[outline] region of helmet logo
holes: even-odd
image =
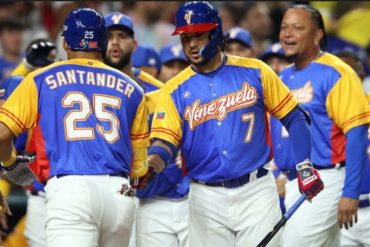
[[[111,17],[111,21],[112,20],[114,24],[119,24],[121,19],[121,18],[124,16],[120,14],[118,15],[114,15]]]
[[[84,48],[87,48],[88,44],[88,42],[84,39],[83,38],[80,42],[80,46]]]
[[[193,12],[192,10],[188,10],[188,12],[187,10],[184,16],[184,19],[188,25],[191,24],[191,20],[192,18]]]

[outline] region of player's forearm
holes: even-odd
[[[342,196],[354,199],[359,199],[360,188],[362,180],[362,176],[367,160],[366,161],[367,147],[367,133],[368,125],[362,125],[349,130],[346,134],[346,140],[347,138],[346,147],[346,173]]]
[[[15,159],[15,151],[13,151],[13,147],[12,142],[14,136],[13,135],[7,126],[1,122],[0,123],[0,161],[5,162],[6,162],[5,166],[6,165],[9,163],[14,163]]]
[[[287,115],[281,121],[288,131],[291,140],[294,153],[295,157],[295,163],[299,163],[306,159],[311,157],[311,150],[312,146],[311,139],[311,132],[306,117],[300,109],[296,108]]]
[[[148,164],[154,168],[157,173],[163,170],[171,160],[173,160],[174,153],[173,153],[172,149],[176,149],[174,147],[170,147],[168,143],[164,141],[160,140],[155,140],[150,147],[148,153],[149,154],[148,159]]]
[[[147,148],[145,147],[141,147],[139,148],[134,148],[133,151],[134,155],[133,156],[131,171],[130,177],[133,178],[135,178],[143,176],[146,174],[148,169],[147,164]]]

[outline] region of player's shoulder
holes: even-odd
[[[135,68],[136,72],[134,75],[136,74],[136,77],[144,82],[149,84],[157,88],[162,88],[164,84],[164,83],[159,80],[153,76],[146,72],[139,69]]]
[[[190,65],[180,72],[175,76],[169,80],[164,84],[163,90],[168,91],[166,92],[171,93],[175,90],[181,85],[197,74],[191,67],[191,65]]]
[[[264,62],[260,60],[255,58],[251,58],[241,57],[237,56],[227,55],[227,59],[226,64],[228,66],[232,66],[243,67],[247,68],[260,69],[266,66],[267,66]]]
[[[340,76],[344,76],[348,73],[355,73],[351,67],[338,57],[330,53],[326,52],[321,56],[321,57],[316,60],[316,63],[321,66],[322,71],[325,70],[328,72],[332,72],[340,74]]]

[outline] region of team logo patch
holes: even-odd
[[[184,19],[188,25],[191,24],[192,14],[193,16],[193,11],[189,10],[187,11],[186,12],[184,16]]]
[[[88,46],[88,42],[84,39],[83,38],[80,42],[80,46],[84,48],[87,48]]]
[[[88,48],[97,48],[98,46],[98,45],[97,41],[92,41],[94,42],[88,42]]]
[[[189,91],[185,91],[183,94],[184,99],[185,98],[189,98],[190,96],[190,92]]]
[[[216,119],[219,121],[225,119],[228,113],[242,108],[254,105],[258,101],[258,96],[256,88],[252,87],[246,82],[243,83],[243,88],[237,91],[230,93],[212,101],[206,103],[202,105],[200,103],[200,99],[195,100],[191,105],[186,107],[183,114],[185,118],[188,122],[190,130],[194,130],[196,126],[200,125],[200,124],[209,120]]]
[[[164,119],[165,117],[165,112],[158,112],[156,118],[159,119]]]
[[[311,82],[312,81],[308,81],[303,87],[293,90],[291,90],[292,93],[296,98],[299,103],[306,103],[310,102],[313,98],[314,92],[313,93],[313,88]]]

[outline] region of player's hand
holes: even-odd
[[[149,183],[156,175],[157,174],[152,166],[149,166],[148,170],[146,174],[140,177],[132,179],[130,179],[130,182],[131,188],[135,190],[140,189],[144,189]]]
[[[342,197],[339,202],[338,205],[338,212],[337,219],[341,229],[342,228],[345,227],[345,229],[348,229],[353,226],[354,223],[357,223],[358,217],[357,218],[357,213],[359,201],[355,199],[350,198]]]
[[[0,229],[1,227],[0,232],[2,238],[3,236],[7,233],[3,231],[6,231],[8,228],[7,219],[7,215],[11,216],[12,214],[9,208],[8,204],[0,191]]]
[[[302,162],[296,165],[298,183],[300,192],[304,194],[308,200],[310,200],[318,194],[324,187],[324,185],[317,170],[313,168],[312,164],[309,159],[307,159]]]
[[[31,46],[27,52],[24,60],[27,67],[28,67],[32,70],[37,67],[43,67],[48,65],[54,62],[55,61],[56,53],[56,45],[51,42],[42,40],[31,45]],[[51,54],[53,50],[55,54]]]
[[[287,179],[285,175],[281,176],[280,176],[275,180],[276,182],[276,184],[279,196],[281,197],[285,197],[285,184],[287,183]]]
[[[36,157],[34,156],[27,156],[20,155],[16,156],[16,161],[11,165],[7,167],[2,166],[2,173],[9,181],[13,183],[24,187],[30,185],[35,181],[36,177],[35,175],[28,166],[28,164],[34,161]]]
[[[149,166],[153,167],[155,172],[158,173],[162,171],[166,166],[165,162],[163,161],[159,155],[155,154],[149,154],[147,160]]]

